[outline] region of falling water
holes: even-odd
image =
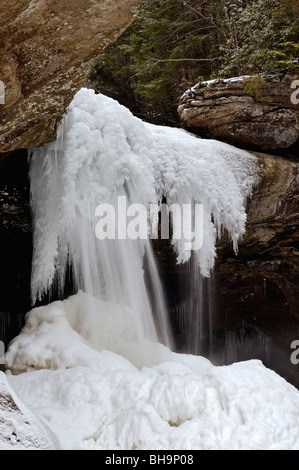
[[[226,229],[236,252],[240,239],[245,231],[246,218],[245,203],[258,177],[254,158],[246,152],[219,142],[201,140],[182,130],[153,126],[133,117],[128,110],[109,98],[84,89],[77,94],[66,115],[57,141],[32,151],[30,167],[31,196],[34,219],[34,252],[32,276],[32,299],[34,304],[55,287],[63,294],[68,267],[72,269],[74,287],[92,296],[131,308],[138,340],[160,341],[172,347],[172,341],[164,292],[150,240],[112,239],[98,240],[95,234],[97,220],[96,209],[100,203],[110,203],[116,210],[118,197],[126,197],[128,205],[142,204],[146,207],[166,200],[169,205],[203,204],[203,247],[193,252],[185,233],[180,239],[170,240],[179,265],[191,265],[183,289],[187,294],[181,310],[185,319],[189,316],[187,337],[192,352],[199,353],[198,346],[211,326],[211,303],[204,300],[212,284],[204,279],[210,279],[216,255],[216,239]],[[94,331],[98,344],[101,349],[101,332]],[[208,321],[203,320],[203,310],[207,313]],[[92,309],[93,302],[85,308]]]
[[[166,290],[169,303],[170,318],[174,337],[175,346],[177,350],[184,353],[203,356],[213,359],[213,334],[214,320],[215,298],[215,283],[213,269],[209,277],[205,277],[201,274],[195,254],[194,253],[189,262],[179,266],[171,273],[170,269],[160,263],[160,274]]]

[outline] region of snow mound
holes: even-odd
[[[139,341],[138,333],[131,310],[126,306],[99,299],[80,291],[79,293],[62,302],[58,301],[43,307],[35,308],[26,315],[26,323],[20,335],[13,340],[6,355],[6,366],[16,374],[39,369],[65,369],[79,366],[88,366],[94,361],[98,360],[98,352],[105,350],[112,352],[124,358],[122,367],[135,368],[150,366],[177,356],[161,344],[145,340]],[[210,362],[202,358],[201,362],[203,367],[207,367]]]

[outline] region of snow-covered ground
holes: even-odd
[[[216,367],[204,358],[171,353],[167,348],[158,344],[143,345],[148,348],[147,360],[143,366],[139,358],[144,356],[143,346],[134,336],[128,310],[119,315],[120,311],[115,309],[116,314],[111,316],[113,306],[102,301],[92,300],[98,305],[99,321],[96,327],[103,333],[106,343],[102,349],[96,344],[92,329],[87,328],[88,318],[84,317],[87,294],[80,293],[67,300],[34,310],[28,315],[26,328],[12,345],[7,356],[8,365],[13,366],[24,373],[6,376],[10,385],[26,405],[46,426],[56,438],[56,447],[62,449],[142,450],[251,449],[299,449],[299,391],[261,363],[255,360],[224,367]]]

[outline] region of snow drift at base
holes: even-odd
[[[267,369],[258,361],[250,361],[225,367],[216,367],[204,358],[173,353],[161,344],[151,345],[155,353],[146,367],[139,367],[140,346],[131,330],[130,312],[97,299],[90,299],[85,293],[79,293],[70,299],[33,310],[27,315],[27,325],[19,337],[15,339],[7,356],[8,366],[16,368],[15,372],[28,372],[17,375],[8,375],[8,380],[15,391],[27,406],[55,434],[60,449],[109,450],[153,450],[270,449],[299,449],[299,392],[275,373]],[[93,333],[87,326],[86,309],[90,300],[97,305],[99,317],[97,326],[105,337],[107,350],[97,351],[93,339]]]

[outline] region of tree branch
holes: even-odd
[[[220,59],[220,57],[215,57],[217,58],[208,58],[196,59],[188,58],[170,59],[150,59],[146,62],[151,62],[155,64],[155,63],[172,62],[182,62],[186,61],[197,62],[208,62],[215,61]]]

